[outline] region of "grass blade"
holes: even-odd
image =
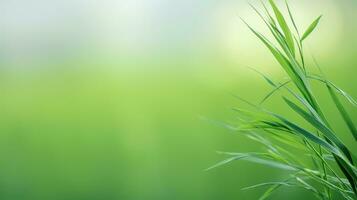
[[[333,88],[341,95],[350,103],[354,106],[357,106],[357,101],[349,94],[340,88],[330,81],[326,80],[319,76],[315,75],[309,75],[307,78],[314,80],[319,81],[325,84],[327,84],[331,86]]]
[[[296,104],[285,98],[284,99],[284,100],[288,105],[291,108],[297,113],[301,116],[308,122],[312,125],[318,130],[322,132],[325,136],[327,138],[339,147],[339,148],[351,161],[351,156],[349,151],[348,149],[336,135],[333,131],[324,124],[320,118],[318,118],[312,114],[310,114],[305,111],[298,106]]]
[[[318,18],[313,21],[304,33],[301,39],[301,42],[305,40],[314,30],[317,26],[322,16],[321,14]]]
[[[274,185],[287,186],[293,186],[295,185],[287,182],[265,182],[267,183],[262,183],[246,187],[241,189],[242,190],[246,190],[255,189],[261,187]]]
[[[328,151],[335,154],[336,155],[342,156],[340,152],[337,148],[325,141],[320,138],[307,130],[292,122],[279,115],[275,114],[274,115],[294,131],[294,133],[300,134],[300,135],[309,140],[323,147]]]
[[[336,94],[332,88],[330,87],[332,86],[327,85],[327,87],[331,97],[333,100],[341,115],[349,129],[355,140],[357,141],[357,130],[350,116],[338,98]]]
[[[269,0],[269,2],[272,7],[275,14],[277,20],[281,28],[284,33],[286,41],[291,51],[292,55],[295,55],[295,46],[293,37],[291,32],[288,26],[284,17],[277,6],[276,5],[274,1],[275,0]]]

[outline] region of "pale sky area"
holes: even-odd
[[[174,54],[185,52],[207,51],[206,47],[210,47],[225,54],[229,57],[234,57],[238,54],[255,54],[256,44],[255,39],[240,20],[239,16],[245,19],[252,25],[261,30],[261,23],[254,13],[249,7],[248,2],[260,7],[259,1],[225,0],[220,1],[214,0],[184,0],[178,1],[164,0],[17,0],[0,0],[0,16],[1,38],[0,57],[4,60],[25,60],[29,58],[74,57],[85,51],[94,51],[103,54],[134,55],[142,55],[157,52],[168,52]],[[343,15],[340,8],[335,5],[334,0],[319,0],[313,1],[303,0],[298,3],[291,1],[292,6],[301,25],[305,27],[308,23],[321,13],[325,14],[322,21],[321,30],[331,30],[331,26],[325,23],[334,24],[333,31],[328,34],[321,34],[316,43],[325,45],[327,50],[335,46],[342,34],[337,30],[343,30]]]

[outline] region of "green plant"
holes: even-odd
[[[257,105],[239,98],[251,106],[252,110],[234,109],[239,114],[240,124],[235,130],[245,134],[249,138],[260,143],[265,147],[263,152],[243,153],[222,152],[230,157],[210,168],[214,168],[235,160],[246,160],[289,171],[291,176],[284,181],[264,183],[249,187],[244,189],[250,189],[265,186],[269,186],[265,193],[261,196],[261,200],[268,198],[277,188],[284,186],[291,186],[303,188],[311,192],[319,199],[345,199],[350,200],[357,199],[357,169],[351,152],[338,136],[336,132],[329,122],[318,102],[319,99],[315,96],[310,83],[314,81],[322,84],[327,90],[331,99],[355,140],[357,140],[357,131],[350,116],[341,102],[339,94],[356,107],[356,102],[353,98],[326,78],[315,60],[320,73],[316,75],[308,71],[304,51],[304,42],[316,28],[322,16],[314,20],[304,33],[300,34],[291,11],[287,2],[286,7],[289,14],[288,19],[284,17],[274,0],[268,0],[272,11],[262,3],[265,13],[264,17],[253,5],[252,7],[268,27],[278,46],[276,46],[246,23],[248,27],[270,51],[279,64],[287,74],[290,80],[282,83],[276,83],[266,76],[258,72],[274,89]],[[291,111],[307,122],[304,126],[284,116],[268,110],[261,105],[277,91],[282,91],[282,98]],[[297,150],[300,156],[295,155]],[[293,26],[291,30],[289,24]]]

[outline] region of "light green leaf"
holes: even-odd
[[[317,26],[322,16],[320,15],[317,19],[312,22],[312,23],[307,29],[304,33],[301,39],[301,41],[304,41],[314,30]]]
[[[271,6],[272,7],[275,14],[277,20],[281,28],[284,33],[286,40],[287,43],[293,55],[295,55],[295,46],[293,37],[288,25],[287,25],[286,21],[284,17],[277,6],[276,5],[274,1],[275,0],[269,0],[269,2]]]

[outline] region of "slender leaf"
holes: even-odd
[[[301,41],[304,41],[314,30],[317,26],[322,16],[320,15],[318,18],[313,21],[304,33],[301,39]]]
[[[274,1],[275,0],[269,0],[269,2],[272,7],[275,14],[277,20],[280,26],[283,31],[288,45],[293,55],[295,55],[295,53],[294,40],[291,32],[288,26],[284,17],[276,5]]]
[[[333,100],[341,115],[348,127],[355,140],[357,141],[357,130],[350,116],[338,98],[336,94],[332,88],[330,87],[332,86],[327,85],[328,90]]]

